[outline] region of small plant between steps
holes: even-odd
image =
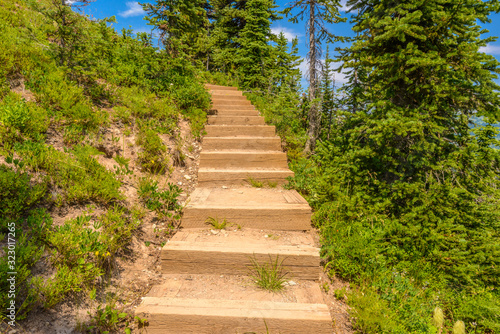
[[[251,177],[252,176],[248,176],[247,182],[253,187],[258,188],[262,188],[266,187],[271,188],[276,188],[278,184],[277,182],[273,181],[268,181],[264,183],[264,181],[260,181]]]
[[[283,290],[287,281],[288,272],[284,272],[283,263],[285,259],[280,260],[278,255],[274,260],[270,254],[269,257],[270,261],[262,264],[258,262],[254,254],[254,256],[250,258],[251,263],[250,270],[250,277],[254,280],[256,284],[259,288],[273,292],[277,292]]]
[[[225,218],[224,217],[221,221],[218,217],[208,217],[205,222],[206,224],[211,226],[215,229],[221,230],[227,228],[225,227],[230,227],[234,225],[234,224],[230,222]]]

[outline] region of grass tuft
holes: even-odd
[[[252,264],[250,270],[250,275],[251,277],[259,288],[273,292],[277,292],[283,290],[287,281],[287,277],[288,273],[284,271],[283,264],[284,259],[280,260],[278,255],[273,261],[271,255],[269,255],[270,261],[267,263],[261,264],[256,260],[255,255],[251,260]]]
[[[228,219],[224,218],[223,217],[222,221],[217,217],[208,217],[205,222],[205,224],[212,226],[215,229],[224,229],[233,225],[233,224],[226,220]]]

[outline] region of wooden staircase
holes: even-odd
[[[136,311],[137,316],[148,319],[147,333],[333,333],[331,317],[317,282],[320,274],[319,250],[315,245],[311,230],[311,209],[305,200],[294,190],[285,190],[280,187],[292,173],[288,168],[286,155],[281,150],[280,138],[275,135],[275,128],[268,125],[242,93],[233,87],[206,85],[211,92],[215,115],[209,117],[200,158],[199,183],[187,202],[181,224],[182,229],[163,247],[161,257],[165,282],[152,288]],[[282,263],[290,280],[283,293],[273,293],[257,289],[248,278],[250,269],[255,262],[262,264],[278,260]],[[225,230],[212,230],[204,223],[209,217],[228,220],[230,227]],[[250,178],[271,185],[265,188],[250,187]]]

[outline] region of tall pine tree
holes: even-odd
[[[477,22],[489,22],[488,14],[499,9],[497,0],[485,1],[466,0],[460,4],[453,0],[392,2],[377,0],[352,0],[348,3],[360,12],[353,21],[361,37],[342,53],[345,66],[363,73],[363,89],[351,92],[363,107],[346,114],[334,144],[325,144],[320,151],[323,169],[342,170],[341,178],[329,180],[351,195],[350,203],[356,207],[369,207],[379,223],[381,246],[390,266],[430,266],[453,288],[466,294],[483,294],[475,299],[477,303],[498,300],[498,293],[491,295],[485,287],[500,287],[500,209],[500,158],[495,128],[474,126],[480,116],[487,122],[498,122],[500,118],[500,88],[493,80],[500,71],[499,62],[478,49],[494,39],[480,37],[484,32]],[[373,219],[365,228],[371,232],[374,228]],[[468,305],[472,309],[480,305]]]
[[[287,85],[292,90],[296,92],[299,90],[300,72],[298,67],[302,61],[301,57],[297,55],[298,51],[297,45],[298,43],[298,38],[293,38],[291,48],[288,47],[288,41],[282,31],[277,38],[276,44],[272,53],[274,58],[271,73],[272,74],[268,76],[270,79],[268,91],[279,89]]]
[[[156,3],[144,3],[143,7],[147,13],[146,18],[150,24],[160,31],[160,38],[164,45],[167,52],[175,56],[181,52],[186,53],[193,53],[193,49],[199,39],[206,35],[206,30],[208,25],[207,8],[207,0],[156,0]]]
[[[248,0],[243,16],[245,21],[245,25],[236,40],[239,44],[239,48],[236,53],[236,61],[241,78],[241,82],[244,87],[261,88],[265,88],[267,80],[266,78],[271,62],[270,60],[272,48],[269,43],[272,37],[270,26],[272,18],[276,18],[274,11],[276,7],[273,0]]]

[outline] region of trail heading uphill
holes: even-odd
[[[136,314],[149,320],[148,333],[333,333],[332,319],[318,282],[321,274],[319,252],[314,240],[314,233],[311,229],[311,209],[305,200],[294,190],[286,190],[280,187],[292,173],[288,168],[286,156],[281,150],[281,144],[273,126],[268,126],[251,104],[236,88],[208,85],[211,90],[215,115],[209,117],[200,158],[199,183],[187,203],[181,225],[182,229],[162,249],[162,267],[165,283],[155,286],[137,309]],[[256,274],[259,268],[279,269],[281,263],[286,279],[282,279],[284,289],[278,294],[260,289],[254,284],[263,277]],[[211,222],[213,230],[207,230],[207,219]]]

